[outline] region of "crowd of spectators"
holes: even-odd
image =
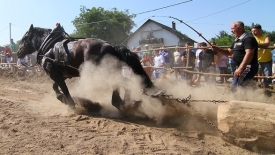
[[[13,40],[14,39],[10,39],[10,43],[9,45],[5,45],[4,48],[5,49],[1,52],[2,54],[1,59],[1,63],[16,63],[17,66],[22,66],[22,64],[29,65],[30,62],[31,64],[31,55],[27,55],[23,58],[22,59],[18,59],[16,54],[17,50],[17,47]]]
[[[236,39],[228,49],[222,49],[216,46],[215,42],[208,44],[204,42],[198,43],[195,49],[190,42],[186,42],[185,47],[177,46],[173,49],[168,47],[153,48],[146,44],[142,53],[144,53],[141,62],[146,72],[151,79],[157,79],[166,74],[172,67],[177,81],[179,78],[180,80],[184,79],[188,85],[196,86],[200,84],[202,75],[206,84],[210,85],[218,83],[228,83],[232,81],[231,87],[232,91],[236,86],[242,86],[248,81],[255,80],[255,69],[259,75],[268,76],[275,76],[275,49],[272,50],[267,48],[270,44],[270,36],[263,34],[261,25],[257,24],[252,27],[251,33],[245,32],[243,22],[239,21],[233,23],[231,27],[231,32],[235,35]],[[264,78],[263,80],[259,80],[259,84],[266,90],[272,83],[272,78]],[[208,75],[195,74],[194,72],[213,73]],[[220,74],[219,78],[211,74]],[[231,75],[232,79],[228,76],[223,76],[224,74]],[[192,71],[194,73],[186,72],[188,71]],[[171,54],[170,50],[174,50]],[[257,63],[257,67],[253,66]],[[134,48],[133,51],[137,51]]]

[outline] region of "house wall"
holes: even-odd
[[[164,40],[164,44],[152,44],[150,45],[154,47],[167,46],[173,46],[178,45],[179,41],[179,38],[175,35],[168,31],[164,29],[158,25],[152,22],[149,22],[135,32],[129,39],[127,43],[127,47],[130,49],[133,47],[141,47],[141,49],[144,49],[144,45],[146,44],[141,44],[140,46],[139,42],[140,40],[154,37],[155,38],[163,38]]]

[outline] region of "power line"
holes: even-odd
[[[235,5],[226,9],[213,13],[209,15],[198,18],[191,20],[185,22],[189,22],[204,18],[217,14],[225,11],[233,8],[246,3],[252,0],[247,0],[249,1],[246,1],[242,3]]]
[[[185,3],[191,2],[193,0],[190,0],[186,1],[174,4],[159,8],[147,11],[146,11],[139,13],[133,15],[138,15],[151,12],[163,9],[178,5]]]
[[[0,33],[8,28],[10,26],[7,26],[7,27],[0,31]]]
[[[186,1],[185,1],[178,3],[170,5],[155,9],[142,12],[130,15],[129,17],[134,17],[141,14],[152,12],[163,9],[171,7],[185,3],[187,3],[192,1],[194,0],[188,0]],[[79,26],[79,25],[83,25],[92,24],[99,23],[111,20],[112,19],[109,19],[100,21],[93,22],[80,24],[76,24]],[[119,18],[112,18],[115,19],[119,19],[124,18],[126,17],[123,17]]]
[[[192,20],[186,21],[186,23],[200,19],[204,18],[217,14],[228,10],[241,5],[246,3],[252,0],[247,0],[247,1],[240,3],[225,9],[211,14],[198,18]],[[169,16],[152,16],[155,17],[164,17],[169,18]],[[217,24],[209,23],[207,24],[218,25],[226,25],[224,24]],[[195,24],[199,24],[197,23],[192,23]]]
[[[133,18],[138,15],[147,13],[152,12],[163,9],[179,5],[193,1],[194,0],[188,0],[178,3],[170,5],[165,6],[160,8],[155,9],[142,12],[130,15],[129,16],[129,17],[133,17]],[[124,18],[126,17],[121,17],[119,18],[115,18],[103,20],[94,22],[85,23],[81,24],[77,24],[77,26],[84,25],[93,24],[105,22],[113,19],[119,19]],[[22,28],[24,26],[14,25]]]

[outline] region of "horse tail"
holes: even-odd
[[[124,62],[132,69],[134,73],[141,76],[143,80],[144,85],[145,83],[146,88],[150,88],[154,86],[152,81],[151,80],[144,70],[139,60],[139,58],[137,54],[132,52],[128,49],[126,47],[120,46],[116,46],[114,47],[115,51],[115,56],[120,60]]]

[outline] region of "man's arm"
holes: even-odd
[[[231,56],[233,53],[233,51],[231,50],[227,50],[229,49],[225,50],[213,45],[212,47],[214,52],[215,51],[216,51],[222,54],[227,56]]]
[[[183,62],[186,61],[187,57],[186,59],[183,55],[181,55],[181,59]]]
[[[261,48],[267,48],[270,44],[270,37],[268,34],[267,37],[265,39],[264,43],[258,43],[258,47]]]
[[[244,70],[249,63],[251,62],[254,55],[254,49],[246,49],[245,51],[246,53],[244,57],[242,62],[238,68],[241,68],[239,69]]]
[[[170,51],[167,51],[167,49],[164,53],[164,57],[170,57]]]

